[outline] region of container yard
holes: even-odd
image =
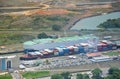
[[[97,57],[95,56],[100,56],[101,54],[97,52],[109,51],[110,50],[114,50],[118,49],[116,44],[108,40],[99,40],[99,37],[98,37],[91,35],[85,35],[87,36],[83,36],[79,37],[81,36],[66,37],[54,39],[46,38],[48,39],[37,39],[32,41],[28,41],[23,44],[24,45],[24,49],[25,55],[21,57],[20,56],[20,60],[31,60],[39,58],[47,58],[61,56],[66,56],[71,55],[78,54],[82,53],[87,54],[88,58]]]

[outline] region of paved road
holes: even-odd
[[[12,73],[11,74],[13,78],[14,79],[22,79],[22,77],[20,73],[18,72],[20,71],[15,71]]]
[[[92,75],[91,71],[85,71],[87,72],[82,72],[72,73],[72,75],[71,79],[76,79],[76,74],[79,73],[85,74],[85,73],[89,75],[91,78],[92,76]],[[101,69],[103,73],[102,74],[103,78],[105,76],[107,76],[108,70],[110,68],[103,68]],[[40,79],[51,79],[50,75],[49,77],[37,78]]]

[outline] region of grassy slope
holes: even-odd
[[[52,26],[54,25],[58,25],[62,27],[69,21],[69,16],[67,15],[62,16],[60,15],[44,16],[38,15],[35,15],[31,16],[0,16],[1,17],[0,22],[0,31],[1,29],[0,36],[0,45],[5,44],[21,43],[22,42],[33,39],[36,36],[31,34],[32,33],[29,33],[29,31],[33,32],[31,31],[35,31],[34,30],[39,32],[39,33],[43,31],[45,32],[52,31]],[[7,33],[3,32],[7,30]],[[28,32],[28,33],[25,33],[25,31]],[[14,32],[11,32],[12,31]]]
[[[35,15],[31,16],[0,16],[1,20],[0,18],[0,29],[3,30],[8,30],[12,29],[13,30],[39,30],[41,29],[46,30],[46,29],[50,30],[52,26],[56,24],[62,26],[64,26],[69,20],[69,15],[62,15],[64,16],[60,15],[54,15],[50,16],[44,15]]]
[[[51,27],[55,24],[62,26],[64,29],[64,27],[67,23],[68,25],[69,19],[74,19],[75,14],[70,14],[66,15],[60,15],[44,16],[39,15],[25,16],[0,16],[0,39],[1,37],[0,41],[0,45],[9,44],[19,43],[23,42],[27,40],[31,40],[33,38],[28,38],[33,36],[34,35],[30,35],[34,33],[29,33],[29,34],[25,32],[31,31],[31,32],[35,31],[42,32],[40,31],[44,32],[42,31],[47,32],[51,32],[52,34],[56,34],[56,32],[51,30]],[[11,3],[9,0],[7,4],[5,1],[6,0],[0,0],[3,2],[1,2],[3,5],[6,4],[4,5],[8,4],[13,4],[13,3]],[[3,32],[1,34],[1,30],[17,30],[15,31],[8,31],[7,34]],[[17,2],[18,1],[19,5],[20,4],[24,5],[24,2],[20,2],[21,0],[14,0],[16,1],[14,3],[17,3]],[[118,2],[116,6],[116,4],[113,5],[115,10],[119,5],[119,4]],[[22,32],[17,32],[18,30]],[[98,1],[96,0],[91,0],[94,1]],[[75,2],[74,0],[71,1]],[[83,1],[84,3],[84,0],[80,0]],[[23,32],[21,31],[26,30]],[[95,12],[94,10],[93,13]],[[79,0],[75,0],[77,1]],[[79,12],[78,10],[77,12]],[[106,12],[106,9],[105,10]]]
[[[103,53],[104,55],[115,56],[120,55],[120,52],[114,51],[115,52],[111,52]]]
[[[4,75],[0,75],[0,79],[12,79],[12,76],[10,74],[6,74]]]
[[[22,42],[35,38],[31,35],[19,34],[11,33],[0,33],[0,45],[13,44],[22,43]]]
[[[27,79],[34,78],[38,78],[42,77],[47,76],[49,75],[49,71],[40,71],[38,72],[26,72],[22,73],[23,77]]]

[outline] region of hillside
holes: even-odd
[[[57,6],[61,7],[59,6],[64,7],[66,6],[64,5],[68,6],[74,6],[72,5],[81,3],[92,2],[99,2],[103,1],[101,2],[114,1],[120,1],[118,0],[0,0],[0,6],[4,6],[8,7],[13,6],[13,7],[18,6],[37,6],[35,5],[41,3],[48,4],[49,5],[59,7]],[[69,5],[69,4],[70,4],[71,5]]]
[[[105,13],[116,10],[120,10],[120,2],[114,3],[107,3],[100,5],[95,4],[93,3],[99,1],[97,2],[116,1],[120,1],[120,0],[0,0],[0,46],[3,45],[7,45],[20,44],[24,42],[25,41],[32,40],[30,39],[36,38],[36,36],[42,32],[44,32],[50,35],[54,34],[62,36],[66,36],[79,34],[83,34],[85,33],[77,32],[76,31],[74,32],[69,30],[79,19],[91,16],[96,15],[103,13]],[[54,26],[55,25],[60,26],[63,28],[59,31],[56,31],[52,30],[52,26]],[[91,3],[91,5],[87,5],[90,3]],[[34,1],[38,1],[39,2],[34,2]],[[67,34],[64,32],[68,32]]]
[[[26,4],[27,3],[26,0],[0,0],[0,6],[22,6]]]

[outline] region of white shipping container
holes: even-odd
[[[79,48],[77,47],[73,47],[75,52],[78,52],[79,50]]]

